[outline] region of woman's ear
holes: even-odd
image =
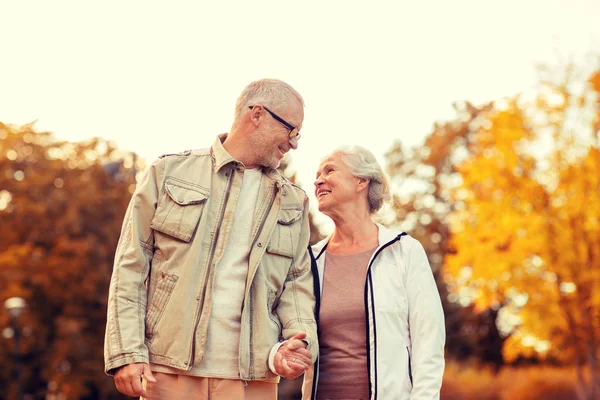
[[[370,180],[371,179],[358,177],[357,180],[358,178],[357,192],[360,192],[366,188],[368,188],[370,181]]]

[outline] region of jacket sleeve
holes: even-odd
[[[439,399],[445,364],[444,356],[445,334],[445,327],[444,316],[439,294],[425,251],[419,242],[411,238],[412,242],[408,250],[406,287],[409,306],[409,324],[411,343],[411,367],[413,384],[410,400],[422,400]]]
[[[133,363],[149,362],[148,350],[144,342],[145,336],[145,320],[147,295],[145,282],[149,274],[154,244],[153,234],[150,226],[156,207],[164,161],[160,158],[147,170],[138,184],[129,204],[124,220],[116,252],[112,276],[110,281],[104,351],[106,373],[112,375],[118,367]]]
[[[313,292],[313,279],[310,264],[310,256],[308,250],[310,236],[308,199],[304,194],[304,208],[301,222],[302,226],[298,242],[294,244],[294,258],[286,279],[277,309],[277,313],[282,324],[282,337],[287,340],[298,333],[303,332],[307,335],[305,340],[308,345],[308,349],[312,354],[312,360],[315,361],[318,353],[317,329],[315,318],[315,296]]]

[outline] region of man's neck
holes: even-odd
[[[249,155],[248,143],[242,140],[242,135],[236,131],[232,130],[227,136],[224,142],[223,141],[223,146],[228,153],[236,160],[244,164],[245,167],[249,169],[259,168],[261,166],[254,161],[254,157],[250,154]]]

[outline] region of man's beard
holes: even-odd
[[[263,166],[275,169],[279,168],[281,161],[275,154],[271,154],[264,157],[260,157],[262,158],[259,163]]]
[[[279,158],[277,153],[279,152],[278,148],[273,143],[269,143],[265,136],[268,134],[266,132],[262,132],[253,138],[252,145],[258,155],[257,160],[258,164],[262,166],[267,167],[274,169],[280,168],[281,160]],[[268,151],[274,147],[275,147],[275,151]]]

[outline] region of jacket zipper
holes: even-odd
[[[214,235],[211,249],[204,277],[204,287],[202,295],[202,304],[197,309],[195,327],[190,342],[191,342],[187,365],[188,369],[192,369],[192,356],[195,349],[195,339],[198,322],[200,318],[201,312],[204,307],[204,303],[208,284],[208,279],[210,272],[216,246],[219,235],[221,224],[226,209],[235,171],[234,167],[230,171],[230,175],[227,184],[227,190],[225,194],[225,197],[217,225],[217,228]]]
[[[250,366],[249,370],[250,374],[250,380],[255,379],[254,368],[254,360],[253,347],[254,343],[253,336],[253,313],[252,290],[252,283],[256,269],[251,277],[248,281],[250,286],[249,290],[248,299],[250,318],[249,316],[250,324],[249,340],[250,352],[249,359]],[[264,226],[269,210],[271,209],[275,199],[277,191],[277,185],[275,184],[274,190],[269,205],[266,209],[256,236],[253,242],[252,247],[260,235]]]
[[[374,400],[377,400],[377,338],[376,331],[375,308],[371,268],[378,255],[386,248],[399,241],[402,236],[407,235],[404,231],[396,237],[379,248],[371,260],[367,270],[367,281],[365,282],[364,297],[366,320],[366,328],[367,338],[366,342],[367,354],[367,363],[369,374],[369,397]],[[369,311],[368,302],[368,295],[370,292],[373,323],[374,348],[373,352],[375,360],[371,361],[370,342]],[[371,364],[374,364],[374,383],[373,385],[371,374]],[[373,392],[372,386],[375,388]]]
[[[311,247],[309,244],[308,249],[311,260],[311,271],[313,275],[313,288],[316,302],[315,309],[315,319],[317,326],[317,338],[319,335],[319,323],[320,303],[321,299],[319,274],[318,271],[318,267]],[[319,371],[319,354],[313,365],[313,378],[311,396],[311,400],[316,400],[316,393]],[[319,255],[320,256],[323,251],[327,246],[326,244]]]
[[[408,346],[406,346],[406,348],[408,355],[408,371],[409,377],[411,384],[411,388],[413,385],[412,369],[411,362],[411,355]]]

